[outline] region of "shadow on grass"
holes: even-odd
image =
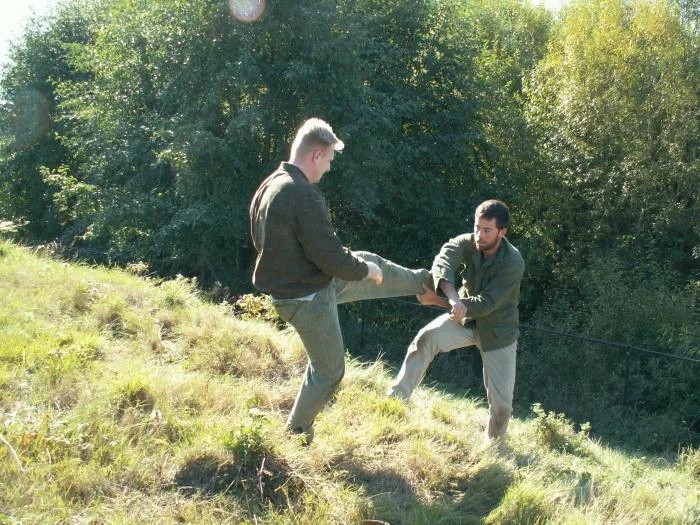
[[[700,446],[700,413],[678,414],[669,409],[664,412],[655,412],[622,404],[624,385],[619,384],[619,392],[590,392],[583,385],[576,383],[563,384],[552,378],[548,382],[534,384],[528,373],[527,360],[523,354],[522,342],[518,357],[518,369],[515,388],[513,417],[524,420],[533,419],[532,407],[533,403],[541,403],[547,411],[562,413],[578,425],[588,422],[592,425],[591,437],[610,447],[641,454],[672,454],[680,448]],[[344,305],[340,316],[345,342],[354,357],[371,361],[381,358],[394,374],[401,366],[407,347],[419,329],[440,313],[431,309],[423,309],[387,302],[370,302],[363,307],[356,305]],[[422,383],[457,397],[469,396],[485,400],[486,395],[482,382],[481,357],[474,347],[468,347],[443,354],[438,354],[431,364]]]
[[[449,524],[480,524],[493,510],[499,506],[506,492],[514,481],[514,474],[497,463],[487,463],[479,468],[471,469],[461,477],[444,480],[444,484],[436,488],[430,499],[437,496],[431,503],[424,503],[416,492],[416,488],[396,471],[390,468],[382,470],[368,469],[361,463],[351,462],[342,466],[350,473],[350,482],[363,489],[371,506],[367,511],[370,522],[386,522],[395,525],[405,525],[434,523]]]
[[[243,499],[253,508],[261,509],[272,508],[279,510],[287,509],[292,501],[296,501],[305,491],[305,483],[290,467],[284,459],[272,454],[253,455],[240,460],[233,455],[205,451],[186,460],[177,472],[174,479],[174,485],[182,494],[213,496],[221,494]]]

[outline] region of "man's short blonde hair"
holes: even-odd
[[[291,155],[292,157],[305,155],[311,151],[320,147],[333,146],[334,151],[341,151],[344,147],[344,142],[337,137],[328,123],[318,118],[309,118],[299,129],[291,146]]]

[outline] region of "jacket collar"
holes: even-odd
[[[296,175],[297,177],[300,176],[308,183],[310,183],[308,179],[302,170],[296,165],[289,162],[283,161],[280,165],[279,170],[286,172],[293,176]]]

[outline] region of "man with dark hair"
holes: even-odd
[[[306,121],[297,132],[291,148],[290,161],[281,163],[277,170],[263,181],[253,197],[250,208],[251,232],[257,255],[253,279],[256,288],[271,295],[274,306],[281,318],[292,325],[299,334],[308,357],[306,374],[287,422],[291,431],[304,436],[306,443],[311,443],[315,417],[337,388],[344,374],[344,347],[338,317],[337,304],[366,299],[392,297],[422,293],[433,282],[427,269],[410,270],[369,252],[352,252],[342,245],[332,226],[324,197],[316,185],[330,168],[336,152],[342,150],[344,144],[335,134],[329,124],[319,119],[313,118]]]
[[[422,328],[409,346],[404,362],[388,394],[407,400],[421,381],[429,365],[438,353],[473,345],[479,349],[483,363],[483,377],[489,408],[489,417],[486,433],[489,440],[505,437],[511,413],[515,376],[516,350],[519,333],[518,305],[520,286],[525,267],[524,261],[519,252],[505,237],[510,223],[510,211],[502,201],[489,200],[482,203],[475,211],[474,233],[459,235],[445,243],[434,260],[431,272],[436,290],[442,290],[444,298],[428,291],[420,299],[423,304],[433,304],[450,309],[450,313],[443,314]],[[461,288],[457,291],[456,278],[461,277]]]

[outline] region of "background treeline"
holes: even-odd
[[[408,266],[429,266],[437,249],[448,237],[471,229],[473,208],[487,197],[506,199],[515,214],[509,238],[522,250],[528,265],[521,303],[525,322],[700,358],[700,58],[699,9],[693,1],[610,0],[572,1],[556,16],[543,8],[516,1],[408,0],[269,1],[262,19],[249,25],[236,21],[224,0],[66,0],[50,17],[34,20],[12,50],[13,61],[0,78],[0,219],[11,221],[24,241],[58,241],[69,254],[88,260],[123,264],[143,260],[157,274],[196,276],[205,288],[218,282],[236,294],[248,291],[253,254],[248,233],[247,205],[258,182],[287,157],[291,133],[309,115],[328,119],[348,146],[323,184],[340,237],[352,248],[372,250]],[[528,331],[522,338],[517,396],[524,407],[535,401],[593,423],[594,430],[645,446],[662,447],[697,438],[692,425],[700,425],[700,366],[680,361],[637,357],[626,362],[624,353]],[[380,350],[399,360],[416,324],[416,312],[383,305],[378,318],[398,336]],[[449,356],[449,366],[435,367],[459,382],[474,363]],[[378,330],[368,354],[383,344]],[[619,423],[631,413],[636,425]]]

